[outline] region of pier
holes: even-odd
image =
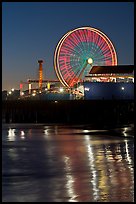
[[[35,101],[23,100],[14,100],[10,101],[6,101],[2,101],[2,122],[5,123],[68,123],[81,124],[79,123],[100,124],[116,124],[120,123],[123,124],[134,123],[134,100],[82,100],[52,101],[39,101],[33,100]]]

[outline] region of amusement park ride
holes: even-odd
[[[68,32],[62,37],[57,46],[55,51],[54,60],[54,65],[56,73],[59,79],[63,85],[69,87],[73,87],[78,81],[82,82],[85,76],[89,73],[90,69],[94,66],[107,66],[111,65],[113,66],[117,65],[117,57],[116,52],[112,43],[106,35],[97,29],[89,27],[81,27]]]
[[[43,92],[43,83],[47,84],[48,89],[50,89],[50,83],[56,83],[60,82],[64,87],[71,90],[79,84],[83,83],[87,78],[92,75],[91,70],[97,70],[92,67],[98,67],[102,70],[104,70],[104,67],[109,67],[108,75],[107,77],[107,73],[102,72],[104,73],[100,76],[97,72],[92,76],[98,81],[109,82],[109,75],[115,75],[114,79],[121,76],[118,76],[118,72],[113,74],[112,71],[110,74],[110,67],[117,67],[117,57],[115,49],[112,43],[108,37],[104,33],[97,29],[90,27],[80,27],[82,28],[77,28],[66,33],[59,41],[56,47],[54,54],[54,68],[57,76],[59,80],[44,80],[43,77],[43,67],[42,69],[43,60],[38,60],[39,66],[39,79],[35,80],[29,79],[27,83],[29,87],[29,93],[31,95],[32,83],[39,83],[39,92]],[[23,85],[20,83],[20,93],[23,93],[22,90]],[[123,74],[121,77],[126,78]]]
[[[31,94],[32,90],[32,84],[38,84],[38,87],[39,93],[42,93],[43,89],[44,88],[45,91],[45,87],[43,87],[43,83],[44,84],[46,84],[46,90],[47,89],[49,90],[50,89],[50,85],[53,83],[57,83],[60,81],[58,80],[44,80],[43,77],[43,70],[42,63],[43,65],[43,60],[38,60],[39,66],[39,80],[37,79],[28,79],[27,82],[22,82],[21,80],[20,87],[20,95],[23,96],[24,94],[23,87],[24,85],[28,85],[29,90],[28,94],[29,92],[29,96]]]

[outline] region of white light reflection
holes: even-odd
[[[91,182],[93,186],[93,190],[94,200],[95,200],[97,201],[99,197],[99,190],[96,184],[97,184],[97,176],[96,172],[97,172],[95,168],[94,161],[94,157],[91,145],[90,144],[90,139],[89,135],[85,135],[85,139],[86,143],[88,156],[89,160],[90,167],[92,174]]]
[[[45,132],[44,133],[47,135],[49,134],[47,129],[43,131]]]
[[[21,139],[25,139],[24,135],[25,135],[24,131],[21,131]]]
[[[83,130],[84,134],[85,133],[91,132],[88,130]]]
[[[48,126],[44,126],[44,135],[45,139],[47,139],[51,138],[52,134],[53,134],[57,135],[58,133],[58,127],[56,126],[55,125],[54,129],[52,129]]]
[[[133,163],[128,150],[129,150],[128,142],[126,139],[125,141],[126,155],[127,160],[129,164],[129,167],[132,177],[134,176],[134,168],[132,166]],[[134,184],[134,179],[132,179],[132,183]]]
[[[132,161],[130,156],[129,153],[128,149],[129,149],[128,145],[128,141],[126,140],[125,139],[125,144],[126,156],[128,163],[132,165]]]
[[[15,148],[9,148],[8,153],[9,157],[14,161],[19,159],[18,152],[17,154],[17,149]]]
[[[57,136],[58,132],[58,128],[59,127],[55,126],[55,133]]]
[[[11,127],[8,131],[8,140],[11,141],[15,141],[15,129],[11,129]]]
[[[121,153],[121,148],[119,143],[117,146],[116,144],[116,154],[115,156],[111,150],[110,151],[110,146],[107,146],[106,151],[106,157],[109,163],[110,161],[112,164],[113,160],[117,159],[116,160],[116,163],[118,161],[119,162],[123,160]]]
[[[126,126],[123,131],[123,134],[126,138],[127,134],[128,133],[126,133],[128,129]]]
[[[45,139],[49,139],[49,131],[48,130],[50,129],[44,129],[44,133]]]
[[[66,175],[67,182],[66,185],[67,192],[70,198],[68,201],[69,202],[78,202],[78,200],[76,200],[77,195],[74,193],[74,188],[73,184],[75,181],[72,175],[70,175],[71,169],[70,158],[66,156],[64,156],[64,160],[66,167],[67,174]]]

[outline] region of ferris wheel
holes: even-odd
[[[56,47],[54,55],[54,67],[57,75],[60,81],[64,86],[69,87],[73,87],[76,83],[81,82],[82,82],[85,76],[89,74],[89,72],[93,66],[106,66],[117,65],[117,57],[116,52],[112,43],[108,37],[103,33],[99,30],[91,27],[81,27],[68,32],[61,38]]]

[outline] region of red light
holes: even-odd
[[[23,87],[23,84],[20,84],[20,89],[24,88]]]

